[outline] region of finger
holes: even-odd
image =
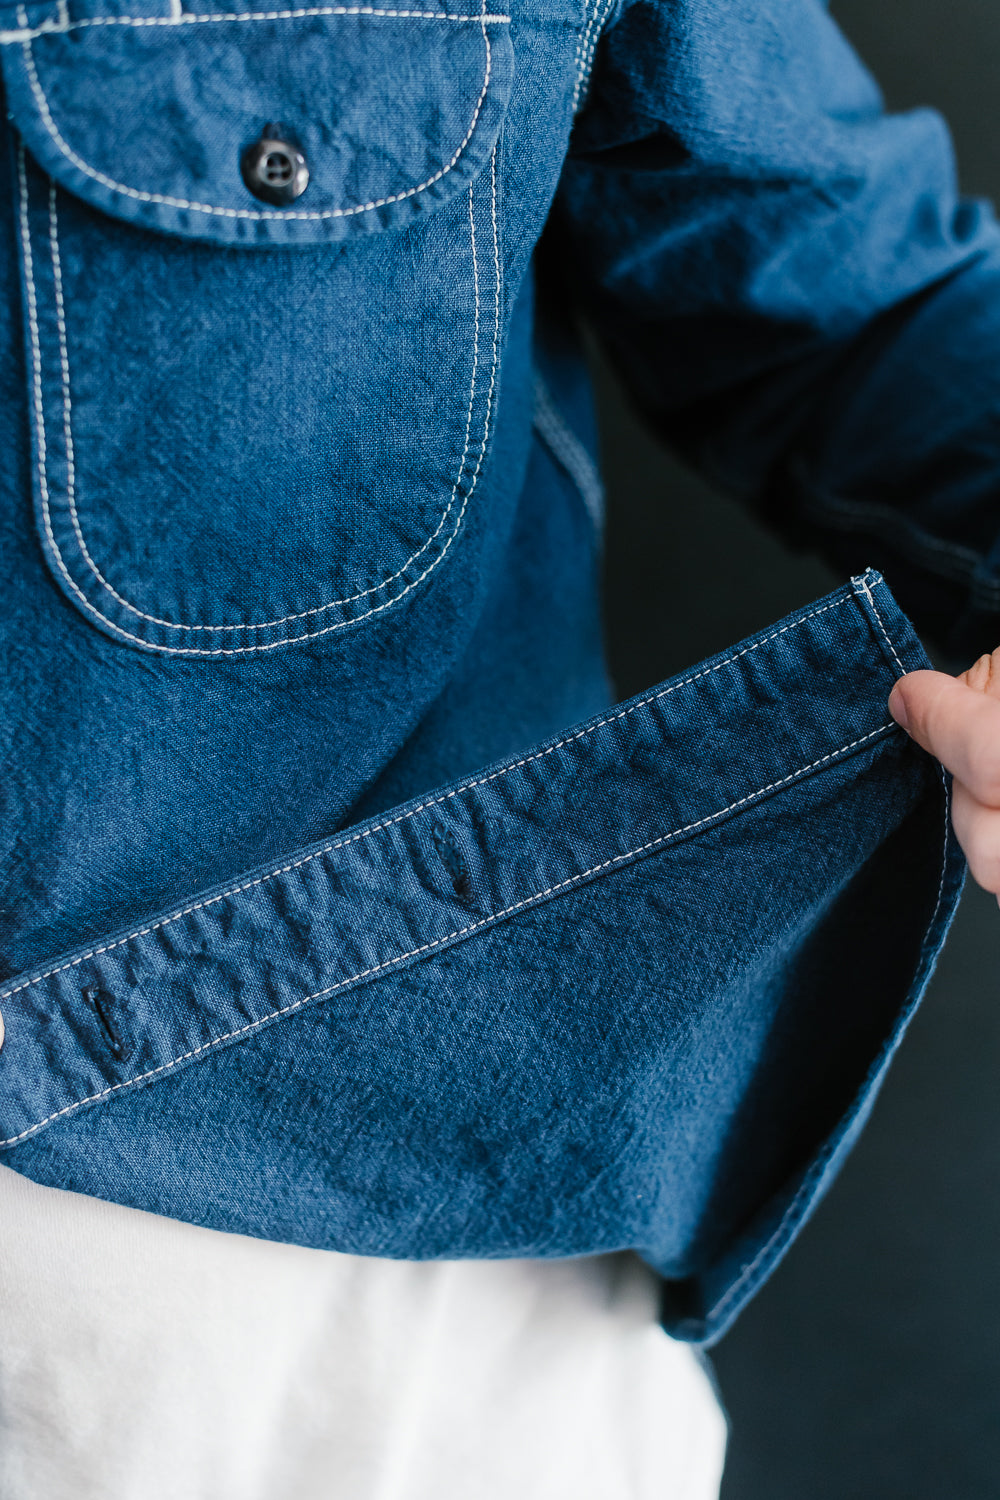
[[[978,884],[990,892],[1000,895],[1000,810],[979,804],[962,784],[956,781],[953,794],[952,819],[956,835],[968,861],[971,873]]]
[[[943,673],[921,670],[906,675],[896,683],[889,700],[889,709],[893,716],[921,746],[939,759],[969,790],[978,802],[989,807],[1000,807],[1000,698]]]
[[[1000,699],[1000,647],[993,652],[980,656],[972,666],[958,676],[958,680],[977,690]]]

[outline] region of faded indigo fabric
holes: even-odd
[[[633,1246],[664,1276],[666,1326],[683,1338],[716,1338],[771,1268],[851,1145],[934,960],[958,897],[963,866],[950,830],[942,771],[886,718],[885,697],[898,672],[926,664],[921,648],[878,575],[871,574],[697,669],[517,757],[387,814],[50,965],[0,990],[10,1052],[0,1073],[3,1160],[36,1179],[219,1228],[350,1252],[411,1258],[581,1255]]]
[[[0,4],[4,81],[0,362],[2,671],[0,675],[0,962],[10,973],[535,741],[596,711],[609,697],[600,651],[596,537],[566,466],[566,453],[593,445],[572,307],[585,304],[652,420],[726,481],[798,531],[816,516],[837,566],[883,565],[922,630],[993,645],[997,362],[990,337],[997,230],[987,210],[957,201],[944,136],[931,116],[882,117],[872,84],[813,0],[638,0],[619,9],[555,0],[498,10],[320,5],[302,10],[93,0]],[[309,189],[286,211],[259,204],[241,183],[238,150],[271,123],[302,143],[312,168]],[[558,454],[533,431],[538,370],[570,437]]]
[[[536,744],[607,708],[598,589],[601,514],[589,396],[575,321],[583,308],[656,430],[797,539],[817,541],[844,572],[882,565],[917,625],[959,650],[994,645],[1000,614],[996,512],[998,233],[989,209],[957,198],[947,139],[934,115],[884,116],[874,86],[816,0],[519,0],[510,7],[324,4],[287,9],[204,0],[0,0],[0,304],[0,945],[0,977],[12,981],[220,887]],[[240,1129],[191,1147],[180,1094],[216,1090],[213,1069],[251,1067],[259,1041],[251,1039],[130,1097],[127,1111],[172,1111],[179,1181],[199,1182],[196,1160],[233,1150],[227,1193],[261,1232],[323,1238],[302,1197],[270,1227]],[[307,156],[310,185],[287,210],[260,204],[240,178],[241,151],[277,129]],[[40,1172],[45,1151],[125,1115],[124,1095],[16,1147],[10,1159]],[[506,1206],[508,1239],[494,1226],[469,1245],[566,1244]],[[395,1242],[384,1224],[365,1243],[442,1254],[432,1236],[412,1240],[402,1208]],[[887,889],[931,857],[930,833],[884,869]],[[854,649],[830,721],[841,726],[865,669]],[[69,1029],[116,1026],[98,985]],[[169,1200],[139,1124],[115,1159],[143,1163]],[[681,1276],[692,1244],[683,1237],[649,1253]],[[0,1085],[19,1075],[16,1019],[9,1018]],[[60,1045],[35,1083],[59,1093]],[[211,946],[187,961],[189,982],[219,959]],[[705,1207],[713,1256],[729,1234]],[[767,984],[746,1000],[768,1026]],[[489,1000],[488,968],[463,1003]],[[587,928],[599,956],[613,922]],[[310,1017],[269,1028],[274,1045]],[[727,743],[728,710],[705,733]],[[701,885],[680,904],[712,909]],[[602,901],[640,874],[601,883]],[[793,1110],[777,1152],[799,1137]],[[368,989],[388,999],[402,975]],[[257,1084],[231,1094],[250,1109]]]

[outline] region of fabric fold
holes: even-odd
[[[772,1267],[851,1145],[947,930],[964,869],[947,823],[947,790],[938,767],[896,729],[884,705],[894,679],[927,659],[879,574],[871,573],[697,668],[511,759],[63,957],[0,991],[7,1040],[0,1056],[0,1131],[8,1165],[32,1178],[209,1226],[355,1253],[412,1258],[578,1255],[632,1246],[665,1277],[666,1326],[683,1338],[716,1338]]]

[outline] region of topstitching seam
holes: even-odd
[[[438,182],[454,169],[472,138],[489,89],[492,67],[492,56],[484,5],[479,20],[486,51],[483,85],[466,135],[448,163],[415,187],[359,205],[325,210],[258,211],[221,207],[133,188],[112,178],[89,164],[63,138],[49,108],[47,97],[39,79],[29,39],[22,43],[29,83],[45,129],[62,155],[81,172],[109,190],[137,201],[187,210],[229,219],[260,221],[293,221],[318,222],[353,216],[411,198]],[[17,16],[26,22],[26,12],[20,6]]]
[[[97,956],[113,951],[128,942],[161,930],[187,916],[259,886],[345,847],[409,820],[429,808],[441,805],[455,797],[489,783],[548,756],[556,751],[585,738],[610,724],[620,721],[681,689],[709,676],[814,618],[854,601],[854,594],[847,594],[805,614],[714,664],[704,668],[546,747],[482,777],[474,778],[439,796],[423,802],[403,813],[375,824],[348,837],[331,841],[309,854],[279,866],[251,880],[237,884],[216,895],[178,910],[162,920],[128,933],[112,942],[92,949],[72,960],[0,993],[0,1001]]]
[[[893,720],[801,767],[797,770],[742,797],[715,812],[604,861],[479,920],[296,1000],[236,1029],[211,1039],[165,1063],[132,1078],[117,1083],[62,1108],[16,1135],[0,1140],[0,1147],[11,1145],[86,1104],[105,1098],[122,1089],[148,1080],[225,1042],[246,1036],[273,1020],[291,1013],[312,1001],[328,997],[342,989],[491,925],[552,895],[565,890],[592,876],[661,846],[685,834],[715,822],[758,798],[787,785],[834,759],[898,728]]]
[[[603,488],[598,470],[586,448],[558,409],[541,374],[536,374],[534,385],[534,426],[556,460],[567,473],[579,494],[591,522],[599,537],[602,532],[604,519]]]
[[[21,43],[46,35],[60,35],[84,28],[106,26],[150,27],[175,27],[179,25],[229,22],[242,23],[331,16],[358,16],[395,19],[423,19],[462,23],[511,24],[511,18],[508,14],[478,12],[470,14],[410,9],[389,9],[364,5],[357,6],[323,5],[280,10],[228,14],[224,13],[202,14],[178,11],[168,16],[156,17],[106,16],[85,18],[72,22],[60,19],[57,23],[44,22],[35,27],[27,26],[27,15],[17,29],[0,30],[0,46]]]
[[[859,585],[867,598],[876,620],[880,631],[901,676],[905,675],[906,671],[889,636],[880,612],[877,606],[867,579],[862,578]]]
[[[585,23],[581,30],[574,57],[574,86],[571,103],[571,110],[575,111],[579,93],[581,78],[581,68],[583,53],[602,0],[594,0],[593,7],[585,0]]]
[[[453,506],[468,454],[470,424],[475,391],[475,370],[478,347],[478,322],[479,302],[474,250],[475,320],[475,348],[464,448],[457,478],[448,504],[442,514],[435,529],[398,570],[384,579],[381,584],[310,609],[265,622],[242,622],[235,624],[188,624],[153,616],[135,606],[116,590],[105,577],[87,547],[75,500],[75,470],[72,441],[72,400],[59,246],[55,183],[50,185],[50,241],[53,268],[63,390],[64,430],[67,449],[67,499],[73,529],[81,554],[97,581],[126,610],[147,622],[172,630],[190,632],[212,632],[271,629],[370,597],[386,588],[403,574],[409,566],[430,548],[442,529]],[[366,616],[362,614],[353,618],[351,623]]]
[[[146,648],[168,654],[191,656],[226,656],[264,651],[318,637],[361,621],[398,603],[442,561],[459,530],[478,478],[489,435],[493,406],[499,338],[500,272],[496,210],[496,146],[491,154],[491,212],[494,253],[494,327],[491,371],[483,428],[475,466],[451,531],[438,556],[396,596],[345,621],[262,645],[211,649],[169,647],[152,642],[127,631],[99,611],[85,596],[67,569],[51,525],[50,498],[46,476],[45,418],[41,384],[41,349],[27,206],[27,181],[23,144],[18,157],[22,233],[35,391],[39,484],[44,528],[60,572],[85,610],[120,636]],[[64,427],[67,445],[67,492],[71,519],[83,556],[102,585],[125,607],[138,615],[142,615],[108,584],[89,555],[80,527],[75,502],[75,472],[71,427],[71,398],[59,250],[55,214],[55,187],[50,188],[50,232],[64,402]],[[469,188],[469,215],[474,287],[474,351],[463,453],[451,497],[433,533],[405,566],[419,558],[439,535],[455,503],[468,460],[479,356],[480,296],[472,184]],[[262,629],[266,626],[205,626],[179,625],[142,614],[151,623],[179,630]],[[360,594],[305,612],[310,615],[365,596]],[[383,589],[401,575],[405,567],[378,586]],[[304,616],[294,615],[270,624],[279,625]]]
[[[571,102],[571,111],[575,115],[581,103],[589,77],[593,57],[604,24],[614,7],[616,0],[609,0],[602,6],[602,0],[595,0],[595,5],[588,22],[576,54],[577,74]]]

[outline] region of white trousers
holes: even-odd
[[[0,1166],[0,1498],[7,1500],[715,1500],[725,1445],[725,1424],[707,1378],[691,1350],[670,1340],[656,1322],[656,1278],[627,1254],[580,1260],[406,1263],[309,1250],[210,1231],[35,1184]]]

